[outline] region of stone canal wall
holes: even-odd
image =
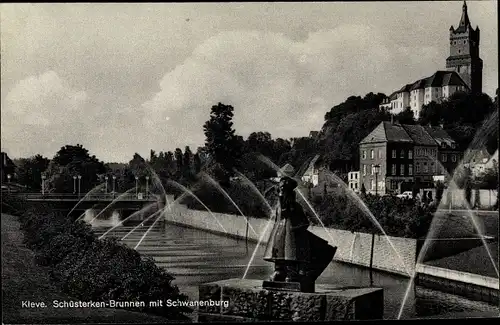
[[[369,267],[372,251],[372,240],[373,242],[373,268],[389,272],[408,276],[414,272],[417,253],[417,241],[413,239],[394,237],[387,237],[369,234],[314,226],[310,226],[309,230],[320,237],[328,241],[330,245],[338,247],[334,260],[342,262]],[[189,209],[182,205],[175,205],[166,215],[166,221],[182,225],[239,238],[246,238],[257,243],[262,235],[261,243],[266,244],[274,223],[268,220],[249,217],[248,224],[243,216],[219,213],[210,213],[203,211]]]

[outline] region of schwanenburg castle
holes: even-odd
[[[482,93],[482,78],[483,62],[479,55],[480,31],[478,25],[474,30],[468,16],[467,5],[464,0],[461,19],[457,28],[450,26],[450,53],[446,61],[446,71],[438,71],[429,77],[421,79],[409,84],[405,85],[385,99],[381,106],[388,109],[394,114],[398,113],[409,107],[413,111],[415,118],[418,118],[422,106],[432,101],[439,102],[449,97],[454,93],[458,91],[469,91],[477,93]]]

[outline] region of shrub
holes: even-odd
[[[324,225],[340,229],[349,230],[354,232],[381,233],[379,226],[384,230],[387,235],[400,237],[419,238],[426,235],[430,225],[433,216],[433,212],[431,208],[427,206],[418,204],[411,200],[405,200],[390,196],[376,196],[368,194],[362,198],[355,199],[352,195],[346,195],[346,192],[341,191],[337,191],[330,194],[319,202],[313,199],[313,204],[315,209],[318,213]],[[309,216],[312,223],[318,225],[317,218],[311,213],[307,207],[304,207]],[[379,225],[375,224],[375,218]]]
[[[184,313],[191,311],[186,307],[168,307],[150,308],[149,301],[173,299],[174,300],[187,300],[187,296],[180,293],[178,287],[172,284],[173,277],[164,270],[156,265],[151,258],[144,258],[137,252],[114,239],[97,240],[90,226],[83,221],[73,222],[63,213],[50,212],[50,207],[42,206],[30,206],[21,217],[21,226],[26,235],[25,240],[28,246],[35,251],[38,263],[49,267],[52,279],[68,294],[73,297],[84,300],[91,300],[144,301],[146,305],[141,311],[154,313],[171,319],[186,320]]]

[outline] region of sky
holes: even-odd
[[[219,102],[233,106],[236,133],[245,137],[255,131],[268,131],[274,138],[304,136],[322,127],[325,113],[351,95],[363,96],[370,92],[391,93],[406,84],[431,75],[437,70],[445,70],[445,61],[449,53],[449,27],[458,25],[462,10],[462,1],[431,2],[404,2],[228,3],[183,3],[143,4],[139,3],[89,4],[1,4],[1,147],[12,159],[40,154],[50,158],[64,145],[80,143],[99,159],[108,162],[127,162],[136,152],[147,158],[150,150],[165,151],[190,146],[192,151],[204,144],[203,124],[209,119],[211,107]],[[484,62],[483,91],[493,97],[498,84],[497,1],[467,1],[470,22],[481,29],[480,55]]]

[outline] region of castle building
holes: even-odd
[[[446,67],[448,70],[457,72],[466,83],[472,92],[477,93],[482,93],[482,78],[483,62],[479,55],[480,31],[478,25],[474,30],[472,26],[468,15],[466,2],[464,0],[461,19],[457,28],[455,29],[452,25],[450,28],[450,55],[446,60]]]
[[[420,112],[423,105],[426,105],[433,101],[438,103],[449,97],[456,92],[461,91],[482,92],[482,73],[483,63],[479,56],[479,28],[473,29],[470,22],[467,11],[467,6],[464,0],[462,15],[459,25],[455,30],[453,26],[450,29],[450,54],[446,61],[446,71],[437,71],[432,76],[420,79],[412,83],[404,85],[402,88],[394,92],[380,104],[380,108],[384,108],[389,110],[394,114],[398,114],[409,107],[414,114],[415,118],[419,118]]]

